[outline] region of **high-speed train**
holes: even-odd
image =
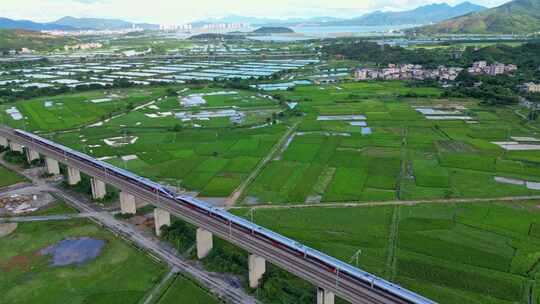
[[[272,245],[320,266],[336,276],[340,280],[346,280],[360,284],[374,291],[379,291],[381,295],[390,294],[404,303],[428,304],[436,303],[417,294],[327,255],[251,222],[243,218],[234,215],[220,208],[216,208],[205,202],[192,197],[176,194],[160,184],[134,174],[105,162],[97,160],[85,154],[22,130],[14,130],[15,134],[32,142],[43,146],[62,154],[66,157],[75,158],[98,169],[103,170],[128,182],[139,186],[158,195],[177,202],[197,212],[216,219],[245,233],[258,238]]]

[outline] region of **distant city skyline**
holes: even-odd
[[[13,19],[26,19],[38,22],[51,22],[65,16],[81,17],[122,19],[128,21],[161,24],[179,24],[188,23],[206,18],[234,15],[282,19],[291,18],[306,18],[320,16],[326,16],[348,18],[357,16],[377,10],[392,11],[398,11],[412,9],[423,5],[446,2],[452,5],[460,4],[463,0],[436,1],[432,0],[383,0],[379,1],[345,0],[276,0],[260,3],[256,1],[238,0],[219,1],[211,0],[199,0],[195,2],[189,2],[174,0],[154,0],[150,1],[116,0],[7,0],[0,8],[0,17],[5,17]],[[509,0],[476,0],[469,2],[490,7],[498,6]]]

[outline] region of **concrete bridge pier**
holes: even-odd
[[[39,160],[40,158],[40,156],[38,152],[29,148],[26,149],[27,162],[30,163],[31,163],[35,160]]]
[[[156,208],[155,207],[154,212],[155,229],[157,237],[158,236],[162,235],[161,234],[160,228],[163,226],[170,226],[171,222],[170,217],[170,213],[167,211],[162,209]]]
[[[135,197],[127,192],[121,191],[120,194],[120,199],[121,213],[124,214],[136,214],[136,206]]]
[[[81,177],[80,172],[79,170],[72,167],[68,167],[67,170],[67,174],[68,184],[71,186],[77,185],[80,181],[81,183]]]
[[[201,228],[198,228],[196,232],[196,236],[197,254],[198,259],[202,259],[204,258],[209,254],[213,247],[213,237],[212,233],[208,231]]]
[[[327,291],[322,288],[317,288],[317,304],[334,304],[335,296],[333,292]]]
[[[252,288],[257,288],[260,280],[266,271],[266,262],[264,258],[254,254],[250,254],[248,259],[249,273],[249,286]]]
[[[102,181],[96,178],[91,178],[91,182],[92,194],[93,199],[99,200],[104,198],[106,194],[106,184]]]
[[[22,153],[24,152],[23,150],[23,146],[17,143],[11,141],[10,143],[9,141],[9,146],[11,151],[16,152]]]
[[[0,137],[0,147],[6,148],[9,147],[9,143],[7,138],[3,137]]]
[[[48,157],[47,156],[45,160],[46,162],[46,169],[48,174],[52,175],[56,175],[60,174],[60,169],[58,161],[52,158]]]

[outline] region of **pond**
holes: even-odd
[[[77,266],[89,261],[93,260],[99,256],[105,244],[105,241],[86,237],[82,238],[66,239],[40,250],[40,255],[51,255],[52,257],[51,266],[64,266],[76,264]]]

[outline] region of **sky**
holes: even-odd
[[[116,18],[136,22],[145,22],[161,24],[182,24],[210,17],[221,17],[232,14],[245,16],[277,18],[327,16],[342,17],[355,17],[375,10],[396,11],[411,9],[423,5],[442,2],[442,0],[270,0],[139,0],[0,0],[0,17],[16,19],[26,19],[41,22],[53,21],[65,16],[105,18]],[[471,2],[491,7],[497,6],[509,0],[472,0]],[[465,0],[449,0],[445,2],[454,5],[462,2]]]

